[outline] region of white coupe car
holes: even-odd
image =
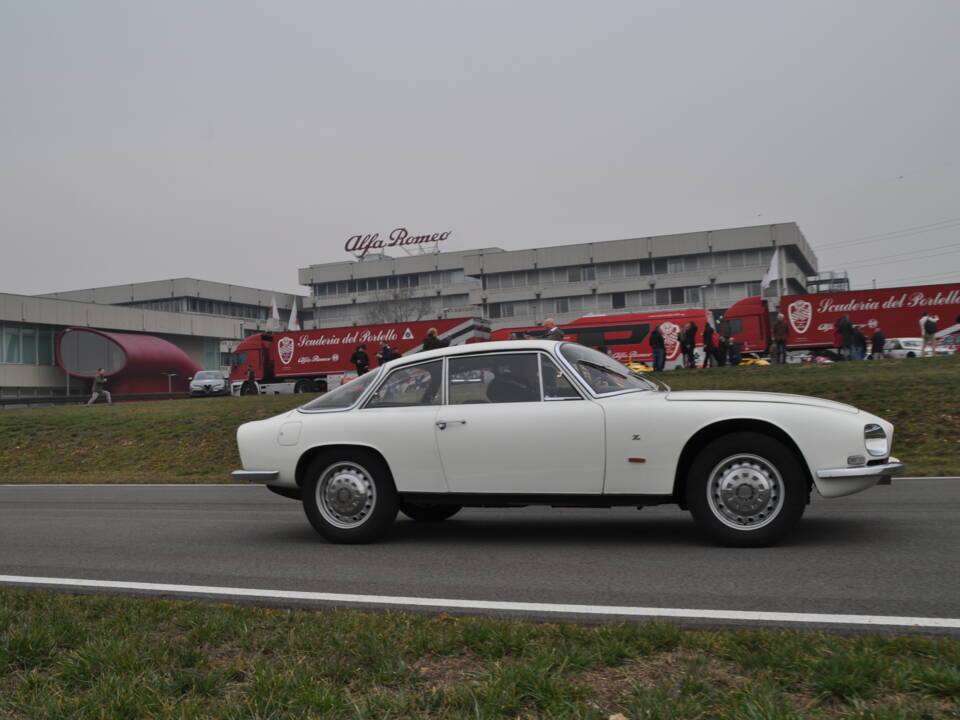
[[[243,470],[234,471],[233,479],[262,483],[278,494],[301,500],[310,523],[323,536],[332,542],[370,542],[384,536],[399,511],[419,522],[444,520],[464,506],[517,507],[531,505],[598,507],[676,504],[690,511],[701,529],[721,544],[758,547],[780,540],[801,518],[813,487],[824,497],[839,497],[889,482],[904,466],[890,455],[894,427],[884,420],[845,404],[806,396],[750,392],[676,391],[630,371],[608,356],[575,343],[532,340],[469,344],[424,352],[395,360],[288,413],[243,425],[237,431]]]

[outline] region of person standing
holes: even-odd
[[[358,376],[361,376],[367,372],[369,367],[369,357],[366,351],[366,344],[360,344],[357,347],[351,357],[350,362],[355,366]]]
[[[885,336],[880,328],[877,328],[874,333],[871,339],[871,359],[875,360],[878,359],[882,359],[885,340]]]
[[[716,352],[716,357],[719,366],[723,367],[727,364],[728,352],[728,338],[718,332],[718,336]]]
[[[923,343],[921,351],[921,357],[926,356],[926,350],[929,345],[930,353],[931,357],[935,355],[937,324],[939,320],[939,316],[931,315],[925,311],[920,318],[920,326],[923,339]]]
[[[840,337],[841,349],[842,356],[844,360],[853,360],[854,331],[848,315],[844,315],[837,321],[836,330]]]
[[[394,359],[401,357],[401,355],[397,352],[386,342],[382,340],[380,350],[377,355],[377,358],[379,365],[383,365]]]
[[[853,331],[853,349],[854,359],[859,360],[864,360],[866,355],[867,345],[867,341],[866,337],[859,326],[854,326]]]
[[[440,339],[438,336],[438,332],[436,328],[430,328],[428,331],[423,343],[423,351],[447,347],[449,344],[449,339]]]
[[[773,344],[772,361],[776,364],[785,364],[786,360],[786,348],[789,332],[788,326],[782,313],[778,313],[777,319],[772,328]]]
[[[650,338],[650,344],[653,354],[653,367],[654,371],[663,371],[665,362],[665,345],[663,336],[658,324],[651,333]]]
[[[688,322],[683,331],[681,347],[684,355],[684,361],[685,367],[689,369],[696,368],[696,359],[695,354],[697,325],[694,321]]]
[[[543,325],[545,332],[542,339],[549,340],[560,341],[564,339],[564,333],[562,329],[557,326],[555,319],[551,318],[546,318]]]
[[[703,332],[704,360],[702,366],[704,368],[717,365],[717,360],[715,352],[715,332],[709,322],[705,324]]]
[[[106,378],[104,368],[99,368],[93,379],[91,398],[87,401],[86,406],[92,405],[102,393],[106,398],[108,405],[112,405],[112,396],[110,392],[105,389]]]

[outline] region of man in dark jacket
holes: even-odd
[[[885,337],[881,329],[877,327],[871,339],[871,359],[875,360],[883,358],[883,353],[885,341]]]
[[[718,364],[715,351],[715,332],[711,325],[707,323],[703,331],[704,360],[702,366],[704,368],[711,366],[715,366]]]
[[[358,376],[365,374],[368,370],[369,366],[369,357],[366,351],[366,344],[359,344],[352,355],[350,361],[356,368]]]
[[[377,355],[379,365],[383,365],[392,360],[401,357],[401,355],[385,342],[381,342],[381,348]]]
[[[687,323],[682,334],[681,346],[684,356],[684,364],[686,368],[691,369],[696,368],[696,359],[695,355],[697,324],[692,321]]]
[[[447,347],[449,344],[449,339],[440,339],[438,336],[438,332],[436,328],[430,328],[428,331],[423,343],[423,351]]]
[[[852,360],[853,356],[854,334],[853,327],[849,319],[848,315],[844,315],[837,321],[836,330],[840,337],[841,347],[841,352],[844,360]]]
[[[650,334],[650,345],[653,352],[653,367],[654,371],[661,371],[664,369],[665,357],[665,345],[663,336],[660,330],[660,326],[658,324]]]

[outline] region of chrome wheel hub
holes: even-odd
[[[768,524],[779,514],[783,504],[783,481],[776,467],[764,458],[750,454],[739,454],[727,458],[717,464],[711,473],[707,487],[708,504],[715,517],[729,527],[745,530],[757,529]]]
[[[327,468],[323,473],[317,485],[317,506],[324,519],[332,525],[342,528],[352,528],[363,524],[373,510],[376,500],[376,490],[370,475],[362,466],[352,462],[341,462]]]

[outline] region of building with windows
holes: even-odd
[[[187,278],[59,292],[35,297],[0,294],[0,397],[61,392],[70,387],[63,371],[55,368],[54,339],[59,330],[72,326],[158,335],[178,346],[205,369],[229,366],[229,352],[240,338],[266,330],[274,297],[279,308],[281,327],[285,327],[294,301],[304,329],[467,316],[485,317],[494,328],[538,325],[547,317],[555,317],[560,324],[588,314],[622,313],[695,307],[721,311],[746,296],[761,294],[761,282],[777,249],[779,279],[763,292],[770,298],[807,291],[809,277],[817,274],[817,259],[795,222],[509,251],[497,247],[396,257],[368,254],[364,259],[313,265],[298,270],[300,284],[309,287],[309,297]]]
[[[102,330],[153,335],[177,346],[201,367],[215,369],[220,367],[221,338],[240,337],[240,321],[229,318],[105,305],[42,297],[0,294],[0,406],[7,399],[21,399],[39,396],[55,396],[87,391],[86,382],[69,376],[55,364],[55,339],[60,332],[69,327],[95,328]]]
[[[770,297],[806,291],[806,277],[817,273],[817,259],[795,222],[511,251],[495,248],[394,257],[368,255],[364,260],[313,265],[299,270],[299,283],[310,287],[311,328],[473,314],[489,319],[493,328],[538,324],[551,315],[561,323],[587,314],[624,313],[699,306],[721,311],[746,296],[761,294],[761,281],[778,249],[778,280],[764,292]]]
[[[235,339],[267,329],[271,305],[275,298],[283,327],[287,324],[294,300],[298,302],[298,317],[305,328],[304,320],[310,321],[309,312],[304,306],[305,297],[274,291],[188,278],[178,278],[167,280],[126,284],[45,294],[37,297],[51,298],[103,305],[112,305],[182,314],[196,314],[235,319],[241,321],[242,334]],[[305,310],[309,314],[304,318]]]

